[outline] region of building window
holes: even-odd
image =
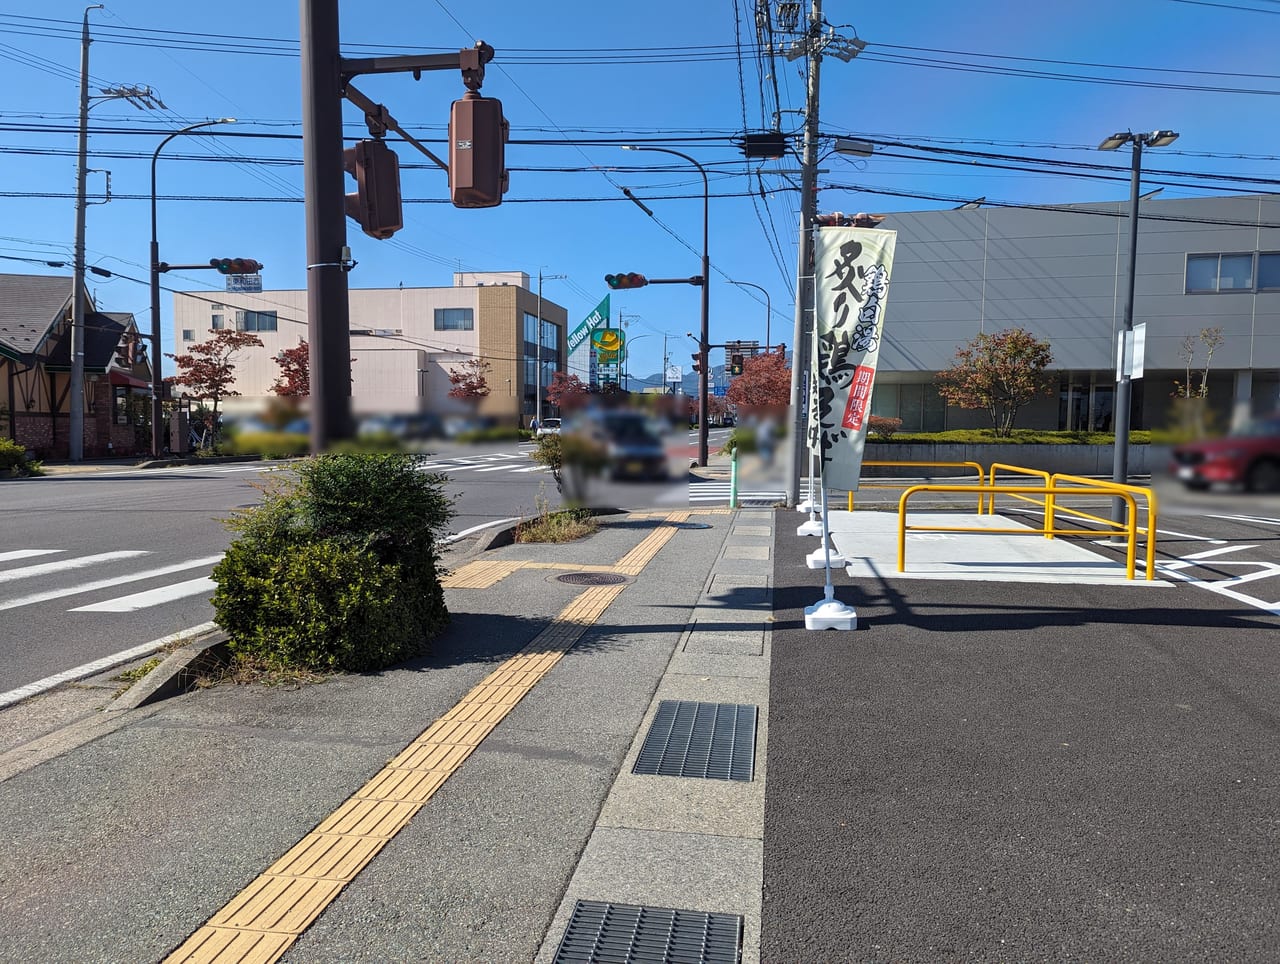
[[[438,308],[434,310],[434,329],[438,331],[470,331],[474,329],[473,310],[469,308]]]
[[[194,330],[190,329],[182,329],[182,340],[185,342],[191,342],[195,340]]]
[[[1200,254],[1187,256],[1185,293],[1212,293],[1250,291],[1254,290],[1254,253],[1223,253],[1219,254]],[[1270,258],[1274,255],[1261,255],[1259,269],[1263,258]]]
[[[542,344],[545,349],[549,349],[553,354],[558,352],[558,342],[559,328],[554,324],[544,320],[542,327]]]
[[[1258,257],[1257,290],[1280,290],[1280,252],[1259,253]]]
[[[224,328],[224,316],[216,313],[211,316],[211,328],[215,330],[219,330]]]
[[[262,312],[248,311],[237,311],[237,330],[247,332],[261,332],[276,331],[278,323],[277,312],[273,311]]]

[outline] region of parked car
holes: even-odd
[[[535,434],[538,438],[546,435],[559,435],[561,432],[561,419],[554,417],[545,418],[540,422]]]
[[[1280,411],[1272,415],[1252,420],[1221,438],[1203,440],[1178,446],[1172,452],[1170,472],[1190,490],[1204,490],[1216,483],[1242,486],[1253,492],[1280,492]]]

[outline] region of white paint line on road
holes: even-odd
[[[118,550],[51,562],[38,564],[2,572],[0,572],[0,583],[88,567],[100,563],[136,557],[149,554],[144,550]]]
[[[175,642],[183,641],[217,629],[216,623],[208,622],[140,645],[43,679],[0,695],[0,709],[63,684],[85,678],[152,654]]]
[[[214,565],[224,557],[220,554],[145,571],[101,580],[63,589],[49,591],[0,603],[0,610],[6,610],[68,596],[110,587],[131,582],[168,575],[193,568]]]
[[[0,562],[29,558],[59,553],[66,550],[50,549],[24,549],[22,550],[14,550],[6,552],[0,552]]]
[[[1202,552],[1180,557],[1185,560],[1199,560],[1206,559],[1233,552],[1257,548],[1257,545],[1230,545],[1218,549],[1208,550]]]
[[[1227,545],[1227,540],[1213,538],[1161,528],[1157,527],[1157,536],[1167,536],[1205,542],[1212,545]]]
[[[506,472],[511,472],[513,471],[510,465],[499,465],[497,466],[477,469],[475,473],[499,472],[497,471]]]
[[[477,525],[447,537],[441,541],[441,544],[447,545],[460,540],[472,534],[483,530],[489,528],[520,521],[520,517],[511,517]]]
[[[1259,524],[1280,526],[1280,519],[1256,516],[1236,515],[1210,515],[1207,517],[1239,522],[1250,522]]]
[[[208,576],[194,579],[155,589],[141,592],[100,603],[74,608],[70,612],[109,612],[116,613],[131,612],[183,598],[204,593],[211,593],[218,585]]]

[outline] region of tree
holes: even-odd
[[[271,389],[279,396],[296,398],[310,396],[309,361],[309,345],[304,339],[295,348],[283,350],[273,359],[282,370]]]
[[[262,347],[263,343],[256,334],[228,329],[212,330],[213,337],[207,341],[191,346],[189,353],[178,355],[165,353],[172,359],[179,370],[179,374],[166,379],[169,383],[186,387],[194,398],[211,401],[213,417],[216,421],[219,402],[223,397],[239,395],[231,386],[235,380],[234,356],[237,351],[250,346]]]
[[[450,369],[449,378],[452,386],[448,392],[449,397],[468,401],[477,402],[490,394],[487,378],[492,366],[482,357],[472,357],[458,368]]]
[[[776,408],[788,405],[790,394],[790,368],[786,365],[785,352],[771,350],[744,359],[742,374],[732,379],[725,397],[728,403],[746,409]]]
[[[1207,406],[1208,386],[1207,382],[1212,358],[1215,352],[1226,340],[1220,325],[1202,328],[1197,336],[1187,334],[1180,344],[1179,353],[1185,364],[1185,381],[1174,381],[1175,390],[1172,394],[1183,431],[1195,437],[1201,437],[1206,434],[1208,427]],[[1194,384],[1193,367],[1197,350],[1196,339],[1206,348],[1205,360],[1199,374],[1199,386]]]
[[[956,363],[936,376],[935,383],[941,396],[950,404],[967,409],[986,409],[991,416],[996,436],[1003,437],[1011,436],[1017,411],[1039,394],[1049,393],[1050,387],[1045,371],[1052,362],[1051,347],[1022,328],[1011,328],[992,334],[982,333],[956,352]]]
[[[550,384],[546,389],[546,400],[552,405],[562,410],[571,409],[582,403],[589,393],[589,388],[578,376],[560,371],[556,371]]]

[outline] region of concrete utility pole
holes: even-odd
[[[816,176],[819,117],[820,70],[822,58],[822,45],[818,42],[822,28],[822,0],[812,0],[810,19],[806,27],[803,40],[808,63],[808,76],[802,161],[796,302],[793,336],[793,356],[790,394],[792,419],[791,442],[786,480],[786,500],[788,506],[795,506],[799,500],[800,477],[810,456],[805,439],[811,362],[811,318],[814,304],[813,251],[812,227],[816,213]]]
[[[73,310],[70,350],[69,421],[69,460],[76,463],[83,459],[84,424],[84,403],[85,281],[87,129],[89,105],[88,82],[88,65],[90,40],[88,15],[90,10],[103,8],[102,3],[86,7],[83,17],[80,74],[79,125],[72,302]]]

